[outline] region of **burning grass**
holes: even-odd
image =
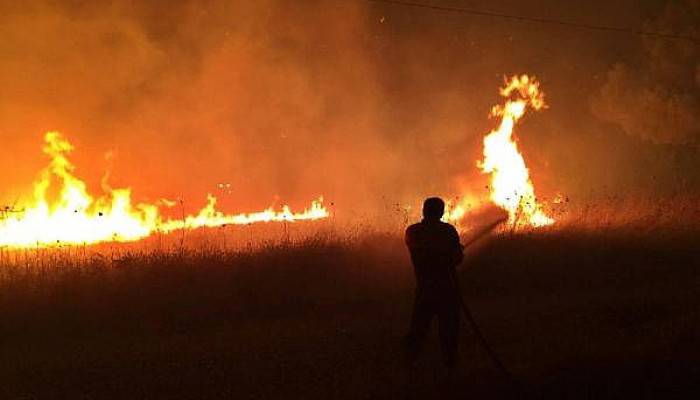
[[[390,231],[365,226],[350,232],[330,222],[325,227],[296,225],[286,232],[279,226],[266,227],[277,232],[273,241],[263,241],[264,227],[228,231],[227,246],[217,230],[201,231],[183,240],[176,235],[130,247],[72,247],[4,252],[0,296],[4,361],[1,372],[8,382],[0,390],[0,398],[223,398],[337,398],[398,397],[403,377],[399,344],[409,318],[413,279],[397,222]],[[503,230],[474,248],[461,274],[464,291],[484,332],[507,365],[538,394],[552,398],[627,397],[673,389],[682,395],[693,392],[700,362],[700,324],[696,246],[699,203],[691,197],[682,199],[619,201],[612,199],[592,205],[569,204],[556,218],[561,222],[541,230]],[[464,395],[498,397],[499,380],[466,332],[460,390]],[[439,366],[435,342],[425,360],[426,371]],[[421,391],[434,390],[432,374],[421,376]]]

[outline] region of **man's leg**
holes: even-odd
[[[421,293],[416,293],[411,321],[408,333],[405,338],[405,352],[407,361],[409,366],[413,366],[422,351],[426,337],[428,333],[434,312],[429,302]]]
[[[444,362],[448,369],[449,374],[453,374],[457,362],[458,354],[459,333],[460,313],[459,303],[454,298],[445,299],[439,310],[439,332],[443,357]]]
[[[413,398],[416,394],[415,391],[417,387],[417,376],[416,363],[422,351],[435,311],[430,302],[423,296],[417,292],[415,297],[413,311],[409,331],[405,338],[405,356],[407,371],[406,393],[405,394],[407,399]]]

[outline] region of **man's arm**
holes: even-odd
[[[415,229],[413,225],[407,228],[405,234],[405,243],[409,251],[409,254],[412,262],[415,266],[415,259],[416,254],[415,246],[416,248],[415,241],[415,233],[414,231]]]
[[[412,230],[413,230],[412,226],[409,226],[406,230],[404,240],[406,245],[410,252],[412,250],[413,246],[413,237]]]
[[[462,263],[464,257],[463,246],[461,245],[459,235],[457,231],[454,227],[450,225],[450,244],[453,256],[453,264],[456,266]]]

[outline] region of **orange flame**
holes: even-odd
[[[553,224],[554,220],[546,215],[537,201],[529,172],[522,155],[513,136],[513,129],[516,123],[526,112],[528,108],[539,110],[547,107],[544,101],[544,94],[539,88],[539,81],[526,75],[513,77],[505,82],[505,86],[500,89],[500,95],[507,99],[504,105],[497,105],[492,108],[490,116],[501,118],[499,127],[492,131],[484,138],[483,159],[476,164],[483,172],[491,174],[490,181],[490,199],[509,213],[509,223],[515,225],[527,224],[537,227]]]
[[[112,241],[126,242],[142,239],[157,231],[168,232],[179,229],[190,229],[220,226],[227,224],[247,224],[259,222],[311,220],[329,217],[328,210],[324,207],[322,197],[312,202],[311,207],[301,212],[294,213],[286,204],[279,210],[269,208],[263,211],[247,214],[227,215],[215,209],[216,197],[208,195],[208,203],[196,216],[186,216],[182,220],[162,219],[158,204],[132,204],[130,188],[116,189],[105,187],[106,195],[95,198],[88,192],[85,183],[73,174],[74,167],[66,156],[74,147],[57,132],[48,132],[45,136],[44,152],[51,158],[51,162],[34,184],[33,201],[26,205],[22,211],[11,217],[0,218],[0,246],[15,248],[34,246],[42,247],[58,244],[90,244]],[[49,190],[53,181],[59,181],[60,187],[55,198],[49,199]],[[163,205],[170,203],[164,200]]]

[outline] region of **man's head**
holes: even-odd
[[[424,218],[429,219],[439,219],[443,216],[445,209],[445,204],[443,200],[437,197],[430,197],[425,200],[423,206],[423,214]]]

